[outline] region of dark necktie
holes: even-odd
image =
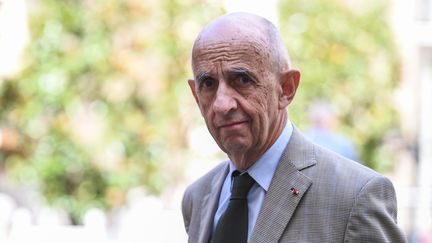
[[[248,209],[247,196],[250,189],[255,181],[247,172],[241,175],[239,171],[233,171],[233,183],[231,195],[227,209],[220,218],[213,237],[212,238],[212,243],[246,243],[248,238]]]

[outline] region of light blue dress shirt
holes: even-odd
[[[274,174],[281,156],[291,137],[293,129],[292,123],[288,120],[286,125],[278,139],[247,171],[256,182],[251,188],[247,197],[248,201],[249,216],[248,229],[248,237],[249,241],[260,210]],[[213,228],[213,233],[215,232],[216,226],[218,221],[227,208],[231,194],[232,179],[231,177],[232,173],[236,168],[230,160],[229,162],[229,171],[223,184],[219,201],[218,208],[214,217]]]

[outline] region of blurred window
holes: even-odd
[[[428,22],[432,20],[432,0],[417,0],[417,11],[416,16],[417,20]]]

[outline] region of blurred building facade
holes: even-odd
[[[400,184],[398,189],[400,198],[399,202],[405,227],[412,242],[432,242],[432,178],[430,174],[432,170],[432,52],[432,0],[417,0],[413,1],[393,0],[390,18],[401,57],[401,72],[402,76],[396,97],[397,106],[399,110],[402,129],[405,140],[409,142],[413,157],[411,173],[402,171],[398,174],[407,174],[411,176],[406,184]],[[401,166],[398,170],[403,170],[411,166]]]

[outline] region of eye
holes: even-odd
[[[252,82],[251,78],[245,75],[241,75],[239,78],[240,85],[241,84],[248,84]]]
[[[211,89],[216,85],[216,80],[212,78],[205,78],[201,80],[199,84],[199,88],[202,90],[206,90]]]
[[[248,87],[254,83],[254,81],[249,75],[245,74],[240,74],[235,78],[234,85],[235,85],[239,87]]]
[[[204,87],[208,88],[213,86],[214,84],[214,80],[209,78],[204,80],[203,81],[202,83]]]

